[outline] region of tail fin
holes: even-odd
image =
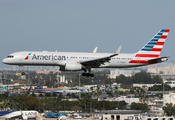
[[[160,54],[166,39],[168,34],[170,30],[168,29],[161,29],[146,45],[139,51],[137,52],[135,57],[145,57],[154,58],[158,58]]]
[[[36,82],[37,89],[39,93],[46,93],[46,91],[37,83]]]
[[[30,94],[31,88],[31,86],[28,90],[29,95]]]

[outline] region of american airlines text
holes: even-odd
[[[66,60],[66,57],[65,56],[55,55],[51,54],[53,55],[38,55],[34,54],[32,58],[32,60]]]

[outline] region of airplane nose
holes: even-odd
[[[5,60],[4,58],[2,62],[5,64],[9,63],[8,62],[8,61],[5,57]]]

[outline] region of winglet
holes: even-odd
[[[115,54],[117,54],[117,56],[120,52],[122,45],[118,48],[118,49]]]
[[[115,53],[116,54],[114,54],[109,57],[113,57],[119,54],[122,46],[122,44],[117,50]]]
[[[93,53],[96,53],[98,48],[99,47],[95,47],[95,50],[94,48]]]

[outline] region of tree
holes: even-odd
[[[40,92],[39,97],[43,97],[43,94],[41,93]]]
[[[153,87],[149,87],[148,91],[163,91],[163,83],[162,85],[154,85]],[[165,90],[164,88],[165,91],[169,91],[173,89],[167,84],[164,84],[164,86]]]
[[[162,81],[161,77],[157,75],[158,76],[155,76],[151,77],[150,73],[142,72],[138,73],[137,73],[131,77],[125,77],[125,76],[121,74],[120,76],[116,77],[116,82],[119,83],[133,84],[134,83],[141,83],[148,84],[161,83]]]
[[[91,91],[92,93],[93,91],[93,87],[90,87]]]
[[[145,103],[137,103],[133,102],[131,105],[131,110],[142,110],[142,112],[148,112],[149,110],[149,108],[147,104]]]
[[[134,89],[130,89],[130,93],[133,94],[134,94]]]
[[[35,92],[32,92],[32,96],[35,97],[37,96],[33,93]]]
[[[47,97],[51,97],[51,93],[46,93],[45,96]]]
[[[58,96],[57,95],[56,92],[53,92],[52,95],[54,97]]]
[[[113,97],[113,93],[111,91],[107,91],[107,94],[111,97]]]
[[[124,92],[123,91],[119,91],[118,94],[120,95],[124,95]]]
[[[79,106],[77,105],[72,107],[71,106],[71,110],[76,111],[78,110],[79,111],[83,109]]]
[[[175,115],[175,104],[174,106],[171,102],[170,104],[168,103],[167,102],[166,106],[163,107],[163,109],[166,114],[166,115],[170,116]]]
[[[24,95],[18,95],[16,96],[10,96],[9,99],[11,105],[10,106],[11,110],[13,107],[13,109],[18,110],[38,110],[40,105],[40,103],[38,99],[36,97]]]

